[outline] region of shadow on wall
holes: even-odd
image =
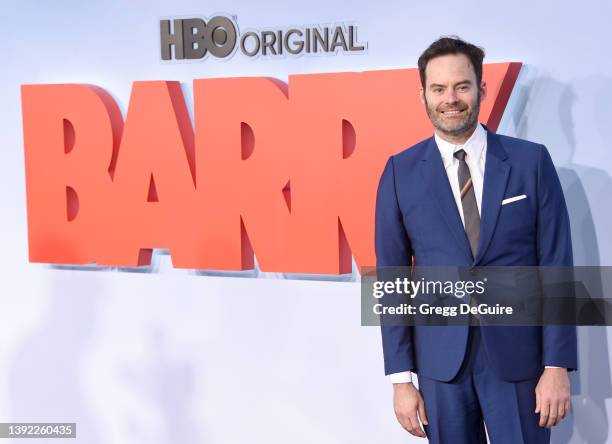
[[[161,425],[161,432],[155,441],[151,442],[149,430],[143,430],[143,425],[135,421],[128,421],[127,430],[131,442],[137,443],[141,442],[165,444],[175,443],[188,444],[202,442],[193,407],[196,378],[201,377],[191,362],[178,359],[173,355],[171,347],[164,333],[160,328],[154,327],[148,334],[149,344],[143,345],[148,349],[149,359],[142,367],[135,370],[131,368],[122,368],[121,375],[127,386],[131,387],[141,399],[146,400],[148,404],[157,408],[163,421]]]
[[[82,367],[86,360],[108,296],[104,274],[75,272],[62,269],[54,274],[40,320],[19,346],[10,364],[8,401],[11,415],[7,420],[18,422],[73,422],[77,424],[77,441],[89,444],[101,444],[113,433],[123,433],[132,443],[164,444],[175,443],[188,444],[202,442],[194,408],[194,388],[198,376],[191,362],[179,359],[172,352],[172,347],[161,328],[154,327],[146,337],[150,340],[139,345],[144,349],[147,360],[140,365],[121,367],[111,363],[108,370],[118,370],[118,380],[111,375],[94,386],[84,387],[88,380]],[[152,438],[150,416],[131,413],[120,403],[127,398],[121,391],[129,391],[128,399],[136,399],[157,414],[153,427],[160,431]],[[117,420],[111,432],[104,430],[107,413],[98,411],[90,398],[92,393],[105,399],[104,409],[116,409],[127,414],[114,416]],[[117,324],[112,327],[129,334],[129,328],[139,326]],[[106,355],[106,360],[114,357]]]
[[[43,302],[45,306],[41,321],[20,346],[17,350],[8,373],[9,383],[8,403],[12,416],[10,421],[37,422],[77,422],[77,439],[82,439],[89,444],[97,444],[101,442],[96,426],[96,419],[84,396],[79,375],[79,369],[83,356],[87,351],[95,323],[96,312],[103,283],[102,279],[93,279],[80,278],[77,273],[58,273],[49,290],[49,298]]]
[[[612,118],[611,111],[602,119],[600,115],[605,103],[612,103],[612,79],[599,76],[575,80],[568,84],[553,78],[526,75],[529,79],[522,85],[517,85],[517,99],[511,113],[517,137],[545,143],[555,162],[569,211],[575,264],[592,266],[609,265],[604,258],[609,256],[609,251],[600,251],[600,247],[609,248],[612,243],[607,225],[612,215],[612,207],[603,203],[609,202],[612,179],[606,170],[575,163],[576,153],[596,153],[607,148],[597,138],[607,133],[601,123]],[[570,373],[572,400],[570,413],[562,423],[553,429],[551,442],[563,444],[578,443],[601,444],[607,442],[610,432],[610,422],[606,402],[612,395],[609,347],[606,327],[583,326],[578,328],[579,371]],[[576,112],[594,121],[586,134],[579,138],[582,144],[577,146],[575,118]],[[600,294],[611,289],[603,289],[601,276],[593,290]],[[602,109],[580,109],[595,104]],[[592,146],[581,145],[596,140]]]

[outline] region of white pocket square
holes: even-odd
[[[520,200],[525,199],[527,196],[525,194],[521,194],[523,195],[520,195],[504,199],[503,201],[502,199],[502,205],[503,205]]]

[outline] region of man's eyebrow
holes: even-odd
[[[473,84],[472,83],[472,81],[468,79],[464,79],[466,80],[463,80],[454,84],[454,86],[458,86],[466,84],[469,85]],[[444,88],[447,86],[445,85],[435,83],[431,83],[433,84],[430,84],[429,88],[434,88],[439,87]]]

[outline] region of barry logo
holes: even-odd
[[[193,86],[193,112],[191,116],[180,84],[174,81],[134,81],[125,117],[115,98],[97,86],[81,84],[22,85],[22,100],[28,220],[29,257],[31,262],[125,266],[148,266],[154,248],[169,249],[174,268],[236,270],[252,269],[256,259],[261,271],[320,274],[351,273],[353,257],[358,267],[374,263],[374,214],[377,184],[388,157],[431,135],[432,128],[416,92],[420,85],[418,69],[388,70],[298,75],[289,75],[288,84],[273,78],[252,77],[194,79]],[[520,63],[486,64],[483,74],[489,92],[481,107],[480,120],[495,132],[520,69]]]

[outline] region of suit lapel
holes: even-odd
[[[445,221],[461,249],[471,257],[469,242],[459,214],[458,209],[449,182],[448,176],[444,167],[441,155],[433,137],[429,139],[424,155],[421,160],[421,170],[423,182],[426,184],[432,196],[432,200],[436,203]]]
[[[494,232],[510,172],[511,166],[504,161],[508,156],[497,135],[487,130],[487,148],[483,189],[479,243],[477,253],[474,264],[477,264],[483,257],[488,247]]]

